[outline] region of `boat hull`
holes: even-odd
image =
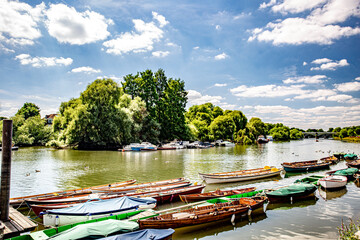
[[[204,180],[207,184],[227,183],[235,182],[246,181],[247,181],[266,178],[277,176],[280,175],[281,171],[282,170],[277,170],[279,171],[260,173],[262,174],[248,175],[236,175],[230,176],[204,175],[202,176]]]
[[[319,162],[316,160],[312,160],[314,161],[295,162],[286,163],[288,162],[286,162],[281,164],[286,172],[300,172],[315,171],[329,168],[332,162],[331,161],[327,162]]]
[[[318,181],[321,186],[326,189],[334,189],[341,188],[345,186],[346,186],[347,182],[347,177],[341,176],[330,176],[323,178]]]

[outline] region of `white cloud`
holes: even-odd
[[[305,130],[309,128],[322,128],[326,130],[331,127],[343,127],[347,126],[360,125],[360,106],[337,106],[333,107],[319,106],[312,108],[300,108],[298,109],[280,105],[271,106],[250,106],[246,105],[241,107],[241,109],[247,117],[254,116],[260,117],[265,122],[269,122],[273,123],[280,122],[284,123],[286,126],[303,128]],[[342,116],[340,120],[338,116]]]
[[[188,96],[187,94],[188,99],[188,103],[190,106],[193,105],[198,105],[203,104],[209,102],[213,103],[215,105],[219,105],[223,99],[223,97],[219,96],[202,95],[201,93],[194,90],[188,90]]]
[[[259,9],[263,9],[274,5],[276,4],[276,0],[271,0],[267,3],[264,2],[260,5]]]
[[[318,59],[313,61],[312,63],[320,64],[321,62],[325,62],[319,66],[321,67],[313,67],[309,70],[331,70],[333,71],[337,69],[335,68],[342,67],[350,65],[349,64],[346,59],[343,59],[339,61],[335,61],[325,58],[321,59]]]
[[[283,83],[288,84],[302,83],[313,84],[319,84],[324,82],[327,78],[325,75],[317,75],[313,76],[306,76],[292,77],[288,78],[285,80],[283,80]]]
[[[328,0],[300,0],[302,1],[296,0],[284,0],[283,2],[276,5],[273,4],[272,8],[270,9],[274,12],[279,12],[283,14],[292,13],[299,13],[308,10],[313,9],[325,3]]]
[[[154,51],[156,52],[152,52],[152,54],[155,58],[156,57],[160,58],[168,56],[170,53],[169,51]]]
[[[42,3],[34,7],[22,2],[15,1],[1,0],[0,3],[0,41],[6,44],[13,45],[33,45],[35,39],[41,37],[41,33],[39,29],[38,23],[40,22],[45,5],[46,4]]]
[[[71,72],[74,73],[87,73],[85,74],[100,73],[101,71],[102,70],[91,68],[93,67],[85,66],[84,67],[80,67],[72,69]]]
[[[198,46],[193,47],[194,50],[197,50],[201,47]]]
[[[115,81],[120,83],[123,79],[123,77],[119,77],[112,75],[108,76],[98,76],[97,79],[109,79],[109,78]]]
[[[163,37],[164,31],[161,29],[164,25],[165,21],[167,22],[163,16],[158,14],[154,15],[153,11],[153,18],[157,20],[160,24],[158,27],[154,21],[147,23],[139,19],[135,19],[133,20],[135,31],[122,33],[117,38],[104,42],[103,45],[107,48],[106,52],[111,54],[120,55],[124,53],[135,52],[133,53],[145,52],[153,50],[154,43],[160,41]]]
[[[217,55],[213,58],[216,60],[223,60],[229,57],[226,53],[222,53]]]
[[[95,42],[97,41],[106,39],[110,34],[107,30],[108,25],[113,24],[113,21],[105,18],[105,17],[98,13],[93,11],[77,12],[74,7],[69,7],[63,4],[51,4],[49,9],[46,12],[47,18],[46,25],[48,29],[49,34],[53,37],[57,39],[61,43],[67,43],[77,45],[81,45]]]
[[[316,64],[321,64],[325,63],[332,62],[332,60],[327,58],[323,58],[319,59],[316,59],[311,62],[311,63]]]
[[[303,66],[306,66],[307,64],[308,63],[304,61],[303,64]]]
[[[216,30],[220,30],[221,28],[221,26],[220,25],[216,25],[215,28]]]
[[[164,16],[160,15],[156,12],[152,12],[153,18],[157,20],[159,23],[161,28],[162,27],[163,27],[169,23],[165,18]]]
[[[357,81],[360,81],[360,77],[358,77],[354,79]]]
[[[338,84],[334,84],[335,87],[338,91],[343,92],[347,92],[360,91],[360,82],[356,81],[358,82],[350,82]]]
[[[50,57],[32,57],[28,54],[20,54],[15,57],[16,60],[19,60],[22,65],[31,65],[38,68],[41,67],[61,66],[67,66],[72,64],[73,60],[74,59],[69,58],[65,58],[61,57],[60,58]]]
[[[238,97],[282,97],[292,95],[297,95],[305,91],[302,89],[305,85],[280,86],[278,86],[273,84],[271,85],[253,86],[249,87],[245,85],[242,85],[236,88],[230,89],[230,92],[234,95]]]
[[[220,84],[221,83],[217,83],[213,86],[218,87],[224,87],[228,85],[226,83]]]
[[[317,6],[306,18],[301,18],[297,17],[293,18],[288,18],[268,23],[264,28],[257,28],[252,31],[252,36],[249,37],[248,41],[253,41],[257,39],[259,41],[271,42],[273,45],[288,44],[296,45],[309,43],[318,44],[331,44],[336,40],[345,37],[356,35],[360,33],[360,28],[341,25],[336,25],[337,23],[341,23],[353,16],[358,17],[360,16],[359,12],[360,2],[357,0],[328,0],[324,6],[319,6],[323,1],[310,1],[312,4],[305,0],[299,1],[287,0],[279,4],[273,6],[272,9],[280,9],[277,11],[288,12],[293,12],[291,11],[300,12],[309,9],[311,9]],[[293,7],[289,7],[291,2]],[[286,6],[290,8],[283,8]]]

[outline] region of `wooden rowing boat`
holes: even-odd
[[[355,168],[347,168],[343,169],[340,169],[326,172],[326,175],[332,175],[343,176],[347,177],[348,181],[352,180],[354,179],[354,175],[359,172],[359,169]]]
[[[273,167],[265,169],[264,168],[256,169],[252,169],[239,171],[223,173],[205,174],[199,173],[199,174],[205,182],[209,184],[220,183],[226,183],[233,182],[246,181],[272,177],[280,175],[282,169],[278,169],[274,167]]]
[[[326,176],[318,175],[311,175],[301,179],[297,179],[294,183],[305,183],[314,184],[315,186],[319,184],[318,183],[319,179],[321,179],[325,177]]]
[[[341,160],[334,156],[327,156],[329,157],[320,158],[320,161],[331,162],[331,164],[336,164]]]
[[[129,181],[118,182],[91,187],[81,188],[54,192],[48,193],[39,194],[35,195],[31,195],[19,197],[10,198],[10,205],[17,206],[15,205],[19,205],[22,203],[26,200],[30,199],[34,199],[47,197],[58,196],[71,196],[84,194],[88,194],[92,193],[92,188],[102,188],[107,187],[105,188],[114,187],[121,187],[130,185],[134,184],[137,180],[127,180]]]
[[[329,168],[329,167],[331,164],[331,162],[322,161],[318,160],[311,160],[313,161],[309,161],[289,162],[285,162],[281,164],[286,172],[303,172],[319,170]]]
[[[254,211],[256,208],[260,208],[264,203],[267,197],[260,197],[256,198],[242,198],[238,200],[230,201],[221,203],[217,203],[203,206],[196,206],[190,209],[165,214],[161,214],[155,217],[150,218],[141,220],[140,219],[139,224],[141,229],[148,228],[164,229],[165,228],[177,228],[212,222],[228,218],[230,219],[234,216],[239,216],[248,213],[248,212],[252,206]]]
[[[256,188],[254,187],[250,187],[252,188],[235,189],[229,190],[218,190],[210,192],[204,193],[195,194],[181,195],[180,196],[181,201],[186,202],[184,203],[199,201],[215,198],[228,196],[238,194],[255,191]]]
[[[125,196],[138,196],[142,194],[146,194],[155,193],[161,191],[185,187],[192,184],[189,182],[181,182],[179,183],[170,184],[166,185],[162,185],[154,187],[140,188],[119,192],[99,193],[87,194],[71,196],[57,196],[32,199],[25,200],[26,204],[31,207],[31,205],[36,204],[40,205],[69,203],[71,204],[85,202],[90,200],[107,199],[115,198]]]
[[[323,178],[318,181],[321,186],[326,189],[332,189],[341,188],[345,186],[346,186],[347,182],[347,177],[345,176],[330,175]]]
[[[296,200],[312,196],[316,190],[318,188],[312,184],[302,183],[295,183],[297,184],[293,184],[275,189],[269,189],[265,190],[265,193],[268,198],[270,202],[281,202],[285,201],[287,202],[291,202],[294,200]]]
[[[360,160],[353,160],[355,161],[347,162],[346,165],[351,168],[355,168],[360,169]]]

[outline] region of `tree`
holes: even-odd
[[[214,120],[210,125],[209,128],[211,133],[215,140],[216,139],[232,139],[236,129],[236,125],[233,120],[233,119],[230,115],[226,115],[224,116],[219,116],[216,118]]]
[[[290,132],[290,139],[292,140],[296,140],[300,139],[304,137],[303,133],[297,129],[291,129]]]
[[[356,134],[354,130],[355,129],[350,128],[347,132],[347,134],[349,137],[353,137],[357,135]]]
[[[19,109],[16,115],[20,115],[24,117],[25,120],[29,118],[30,117],[36,116],[40,116],[40,108],[36,105],[34,103],[30,103],[26,102],[27,103],[24,103],[23,107]]]
[[[341,139],[347,137],[348,137],[348,131],[344,128],[345,129],[341,129],[340,133],[339,131],[339,136]]]
[[[51,127],[45,125],[45,120],[41,119],[40,116],[34,116],[25,120],[23,125],[18,128],[14,136],[14,142],[19,145],[44,145],[50,140],[51,134]]]
[[[355,128],[355,134],[358,136],[360,136],[360,126],[359,126]]]
[[[270,132],[274,140],[281,141],[285,141],[290,140],[290,129],[288,127],[284,126],[283,127],[279,127],[273,128]]]

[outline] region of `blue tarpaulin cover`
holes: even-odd
[[[113,236],[99,239],[100,240],[160,240],[165,238],[171,235],[175,232],[173,229],[169,228],[170,229],[146,229],[128,233]]]
[[[152,198],[139,198],[131,197],[123,196],[125,197],[111,199],[107,200],[94,201],[88,202],[71,207],[67,208],[50,210],[47,210],[45,214],[47,213],[61,215],[86,215],[103,213],[114,212],[118,212],[121,210],[135,209],[142,205],[147,205],[156,203],[156,199]]]

